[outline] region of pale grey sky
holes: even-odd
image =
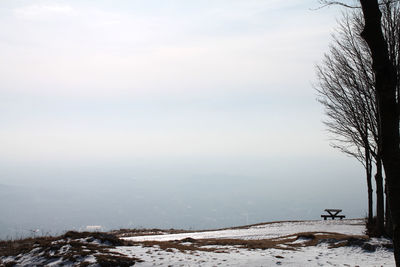
[[[319,6],[317,1],[237,0],[177,0],[87,1],[3,0],[0,5],[0,96],[0,165],[2,169],[0,184],[18,185],[28,183],[61,185],[73,180],[89,180],[104,169],[109,176],[101,178],[103,182],[138,176],[156,181],[179,175],[190,177],[206,174],[227,182],[232,174],[249,179],[261,178],[266,186],[269,179],[281,178],[281,182],[272,182],[278,187],[288,184],[300,186],[306,178],[309,191],[314,183],[324,192],[324,184],[336,184],[353,179],[350,184],[356,189],[364,186],[361,167],[331,148],[321,122],[323,115],[311,84],[314,79],[314,67],[327,49],[339,10],[333,9],[311,10]],[[364,214],[364,207],[357,208],[364,200],[357,196],[354,207],[354,214]],[[335,204],[334,196],[326,201]],[[343,198],[351,197],[350,189]],[[83,165],[86,171],[80,172]]]
[[[0,29],[0,71],[2,118],[1,158],[16,160],[92,159],[96,157],[127,158],[134,156],[203,156],[218,155],[222,157],[234,154],[249,155],[288,154],[301,155],[305,154],[324,155],[332,152],[327,146],[319,122],[321,116],[310,84],[314,78],[314,66],[326,49],[334,21],[334,13],[327,9],[311,11],[318,4],[313,1],[219,1],[2,1],[0,23],[7,26]]]

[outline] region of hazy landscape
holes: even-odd
[[[343,166],[347,165],[354,169],[353,173],[345,173],[339,170],[333,171],[327,176],[322,169],[306,169],[300,166],[294,170],[279,170],[273,166],[266,166],[257,173],[248,174],[234,171],[229,175],[218,169],[211,173],[193,168],[193,170],[168,170],[170,174],[165,176],[163,168],[159,165],[160,170],[138,172],[138,168],[119,168],[119,170],[104,170],[99,173],[87,173],[91,170],[78,170],[72,173],[70,168],[66,174],[60,174],[57,179],[68,180],[63,184],[49,179],[43,184],[20,183],[16,185],[11,183],[0,185],[2,217],[0,221],[2,238],[14,238],[22,236],[30,236],[34,230],[41,230],[37,235],[62,233],[69,229],[84,230],[87,225],[100,225],[106,230],[125,228],[152,228],[207,229],[241,225],[276,220],[318,219],[326,207],[344,207],[345,214],[350,218],[365,217],[365,202],[365,191],[354,192],[356,187],[363,184],[362,180],[351,179],[353,175],[361,175],[356,167],[343,160]],[[336,183],[336,177],[349,180],[348,186],[344,189]],[[289,186],[284,186],[292,176],[302,181]],[[321,189],[310,195],[308,189],[319,185]],[[322,162],[315,159],[313,163],[320,162],[318,166],[329,166],[329,162]],[[341,191],[341,199],[331,191]],[[322,176],[314,180],[310,175]],[[291,166],[297,166],[302,162],[296,162]],[[57,175],[55,169],[52,175]]]
[[[394,255],[399,263],[400,234],[396,225],[398,208],[398,184],[399,134],[400,86],[397,78],[400,74],[400,2],[383,0],[374,8],[384,14],[378,33],[369,41],[363,36],[365,10],[359,5],[376,1],[330,1],[226,0],[214,1],[158,0],[106,1],[74,0],[2,0],[0,6],[0,43],[0,127],[0,266],[195,266],[272,266],[395,266]],[[340,220],[320,220],[326,209],[341,209]],[[381,53],[370,53],[371,42],[383,39],[379,47]]]

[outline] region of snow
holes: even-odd
[[[312,235],[308,234],[283,238],[289,235],[312,232],[315,237],[327,233],[336,233],[354,236],[363,236],[365,227],[363,220],[317,221],[277,222],[232,229],[175,234],[170,234],[147,236],[124,237],[123,239],[138,242],[133,245],[127,246],[115,246],[106,250],[112,255],[122,255],[143,260],[143,262],[136,262],[135,266],[143,267],[154,266],[252,266],[339,266],[395,266],[392,250],[385,248],[385,244],[390,244],[390,240],[382,238],[372,238],[367,241],[369,245],[374,245],[376,249],[368,251],[358,245],[331,247],[326,241],[307,245],[308,241],[312,240]],[[0,258],[3,264],[18,260],[18,266],[76,266],[79,262],[73,263],[61,257],[72,248],[69,244],[61,247],[58,251],[60,256],[46,259],[40,249],[35,247],[29,252],[17,256]],[[284,240],[273,248],[264,249],[249,249],[239,245],[216,245],[201,245],[200,239],[227,239],[225,238],[246,240],[253,242],[262,239]],[[99,266],[93,254],[81,258],[80,263],[84,262],[90,266]],[[83,251],[89,243],[88,238],[74,239],[81,242]],[[181,240],[186,238],[193,238],[178,242],[164,242],[166,241]],[[340,245],[348,241],[344,240],[334,243]],[[158,241],[151,244],[143,243],[145,241]],[[182,246],[190,247],[192,249],[182,249]],[[162,248],[166,244],[172,245]],[[100,248],[104,244],[98,244]]]
[[[159,235],[151,235],[131,237],[127,237],[123,239],[134,241],[164,241],[179,240],[190,237],[196,239],[221,238],[230,238],[250,240],[253,239],[266,239],[289,235],[292,234],[304,232],[330,232],[355,235],[364,235],[365,229],[364,219],[354,219],[352,220],[338,220],[316,221],[283,222],[269,223],[250,227],[247,229],[233,229],[214,231],[207,231],[177,234]]]
[[[252,250],[231,246],[224,246],[224,253],[197,251],[184,252],[174,249],[168,251],[160,249],[158,246],[146,247],[141,246],[119,247],[114,250],[125,255],[137,257],[145,261],[134,266],[156,266],[240,266],[314,266],[395,266],[393,252],[384,248],[379,248],[373,252],[368,252],[359,247],[353,246],[347,246],[335,248],[328,248],[328,243],[322,243],[315,246],[308,246],[302,247],[301,244],[307,241],[307,237],[300,237],[291,244],[300,244],[299,248],[295,250],[280,249]],[[126,237],[125,240],[140,241],[163,241],[180,240],[186,238],[200,239],[229,238],[253,240],[275,238],[303,232],[327,232],[351,235],[364,235],[365,228],[363,219],[354,220],[318,221],[285,222],[269,223],[241,229],[233,229],[176,234],[171,234],[147,236]],[[387,243],[388,239],[372,239],[371,243],[376,244]],[[281,248],[288,248],[283,243]]]
[[[202,266],[206,267],[211,266],[271,266],[279,265],[286,266],[381,266],[395,266],[392,253],[383,250],[379,250],[373,253],[366,253],[359,248],[345,247],[334,249],[328,249],[326,245],[320,245],[313,247],[308,247],[302,248],[298,251],[280,250],[276,249],[260,250],[248,250],[235,248],[231,247],[228,253],[219,253],[198,251],[191,253],[184,253],[177,251],[167,252],[155,247],[120,247],[116,250],[122,254],[134,256],[141,258],[144,262],[134,265],[144,267],[157,265],[158,266]]]

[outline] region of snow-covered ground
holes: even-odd
[[[116,250],[124,255],[132,255],[140,258],[145,261],[134,265],[143,267],[152,266],[241,266],[274,266],[278,265],[285,266],[311,266],[361,266],[395,266],[393,257],[393,253],[385,250],[378,250],[372,253],[367,253],[360,248],[344,247],[333,249],[328,249],[326,245],[320,245],[313,247],[307,247],[294,251],[273,249],[261,250],[251,250],[235,248],[231,248],[227,253],[206,252],[198,251],[191,253],[183,253],[177,250],[169,252],[160,249],[156,247],[121,247]]]
[[[128,233],[85,233],[69,232],[64,235],[32,243],[31,248],[12,254],[4,253],[8,247],[4,247],[5,251],[0,254],[0,266],[6,265],[21,266],[112,266],[128,266],[132,265],[145,267],[152,266],[300,266],[395,266],[390,240],[384,239],[368,239],[364,234],[365,227],[363,220],[321,221],[277,222],[244,227],[221,230],[174,234],[149,235],[145,230],[142,236],[122,237],[123,241],[116,236]],[[138,230],[129,232],[136,235]]]
[[[134,255],[145,261],[136,265],[139,266],[262,266],[274,266],[278,265],[287,266],[395,266],[392,250],[378,247],[375,251],[371,252],[356,246],[346,246],[335,248],[328,248],[328,243],[321,243],[314,246],[301,246],[295,250],[275,249],[276,248],[262,250],[258,249],[251,250],[234,246],[224,247],[223,252],[212,252],[198,251],[182,252],[176,249],[168,251],[162,249],[158,246],[146,247],[137,246],[133,247],[118,247],[117,251],[125,255]],[[180,240],[185,238],[204,239],[220,238],[255,240],[276,238],[303,232],[327,232],[351,235],[364,235],[365,227],[363,220],[333,220],[324,221],[281,222],[264,224],[241,229],[233,229],[177,234],[129,237],[124,239],[135,241],[161,241]],[[375,239],[370,242],[377,244],[389,241],[384,239]],[[301,238],[291,243],[302,243]]]
[[[352,220],[330,220],[287,222],[279,222],[263,224],[241,229],[232,229],[212,231],[197,232],[177,234],[140,236],[125,238],[126,240],[139,241],[147,241],[154,240],[161,241],[180,240],[188,237],[196,239],[221,238],[228,238],[243,239],[247,240],[252,239],[268,239],[297,233],[308,232],[329,232],[353,235],[365,235],[365,222],[361,219],[354,219]]]

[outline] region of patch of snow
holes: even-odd
[[[363,235],[365,230],[364,220],[360,219],[353,219],[349,220],[338,220],[316,221],[288,222],[283,222],[269,223],[250,227],[247,229],[234,229],[211,231],[198,232],[175,234],[142,236],[128,237],[124,237],[123,239],[135,241],[163,241],[180,240],[186,238],[202,239],[217,238],[244,239],[246,240],[251,239],[266,239],[288,235],[304,232],[332,232],[344,234]]]
[[[329,249],[325,243],[314,247],[303,247],[295,251],[289,250],[270,249],[264,250],[256,250],[240,249],[232,247],[227,247],[228,253],[221,253],[198,251],[184,253],[179,251],[168,252],[152,247],[143,247],[139,246],[129,247],[118,247],[115,251],[128,256],[140,257],[144,262],[135,264],[135,266],[143,267],[154,266],[202,266],[206,267],[213,266],[273,266],[277,265],[288,266],[347,266],[386,266],[395,266],[392,252],[385,250],[378,250],[373,253],[367,253],[360,248],[348,247],[342,247],[333,249]]]
[[[120,253],[125,256],[139,258],[145,262],[137,262],[135,266],[144,267],[155,266],[202,266],[206,267],[215,266],[274,266],[278,265],[287,266],[368,266],[395,266],[392,250],[385,249],[384,245],[391,244],[390,240],[382,238],[368,239],[368,244],[375,245],[376,249],[368,251],[356,245],[330,248],[327,242],[323,242],[315,246],[301,246],[296,248],[283,244],[278,245],[281,249],[249,249],[238,246],[214,246],[210,245],[201,247],[215,250],[213,251],[187,250],[183,251],[173,248],[163,250],[158,245],[147,247],[141,245],[129,246],[119,246],[109,249],[110,253]],[[210,238],[231,238],[255,240],[260,239],[281,238],[285,236],[305,232],[329,232],[353,235],[363,235],[365,227],[363,220],[341,220],[339,221],[316,221],[268,223],[244,228],[176,234],[168,234],[162,235],[129,237],[123,239],[136,241],[151,240],[159,241],[180,240],[187,238],[199,239]],[[1,258],[3,265],[17,260],[19,266],[73,266],[73,262],[63,261],[59,258],[46,259],[39,248],[33,248],[30,252],[13,257],[5,257]],[[92,266],[96,266],[96,259],[94,255],[82,257],[82,262],[86,262]],[[299,244],[309,240],[305,235],[290,243]],[[65,252],[70,249],[69,245],[64,245],[59,252]],[[88,239],[82,239],[82,248],[86,249]],[[191,242],[185,240],[179,244],[191,246]],[[92,240],[96,243],[100,241]]]
[[[96,259],[93,255],[89,255],[85,257],[82,261],[82,262],[95,263],[96,263]]]
[[[71,245],[67,244],[68,245],[65,245],[60,248],[58,253],[61,254],[65,254],[69,249],[70,251]]]
[[[56,259],[52,262],[51,263],[47,263],[46,266],[52,267],[50,266],[63,266],[64,264],[64,260],[63,262],[62,258],[57,258],[59,259]]]
[[[368,242],[369,244],[374,245],[385,245],[390,244],[392,243],[390,239],[386,238],[371,238]]]
[[[290,243],[295,244],[301,244],[310,240],[310,238],[300,237],[298,239]]]
[[[335,248],[328,248],[328,244],[322,243],[316,246],[299,247],[295,250],[284,249],[289,247],[283,244],[278,245],[283,249],[250,250],[233,246],[224,247],[225,253],[208,252],[202,251],[183,252],[176,250],[165,251],[155,247],[144,247],[140,246],[126,247],[117,247],[116,251],[128,256],[137,257],[145,261],[135,266],[195,266],[273,266],[277,265],[290,266],[395,266],[392,250],[380,248],[373,252],[368,252],[359,247],[353,246],[346,246]],[[277,238],[293,234],[305,232],[328,232],[352,235],[364,235],[365,228],[364,220],[358,219],[351,220],[286,222],[269,223],[245,228],[175,234],[129,237],[123,239],[135,241],[162,241],[181,240],[185,238],[201,239],[216,238],[259,239]],[[384,239],[372,239],[371,243],[377,245],[391,241]],[[310,239],[300,238],[291,243],[302,243]]]

